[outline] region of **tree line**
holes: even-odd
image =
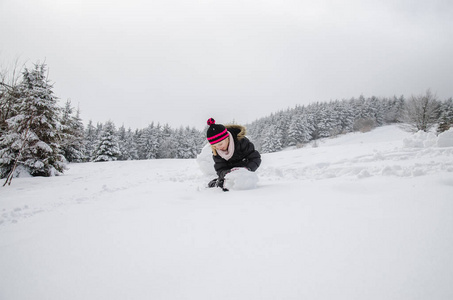
[[[38,176],[49,176],[62,174],[66,167],[67,162],[95,162],[123,160],[194,158],[206,143],[204,130],[200,131],[189,127],[174,129],[167,124],[163,125],[151,123],[147,128],[133,130],[122,126],[117,128],[112,121],[94,124],[91,120],[84,126],[78,109],[73,108],[70,100],[66,101],[63,107],[59,106],[58,99],[53,92],[53,85],[46,76],[47,68],[44,63],[35,63],[31,69],[24,67],[19,76],[8,76],[7,72],[0,72],[0,176],[10,183],[12,178],[22,173]],[[429,90],[424,94],[406,99],[402,96],[393,98],[363,97],[325,102],[319,102],[282,111],[246,124],[249,138],[254,142],[257,149],[264,153],[275,152],[291,146],[298,147],[315,140],[355,131],[367,131],[386,124],[399,123],[414,131],[421,130],[427,131],[436,125],[438,133],[444,131],[453,125],[453,99],[440,101]]]
[[[0,90],[0,178],[7,178],[5,184],[11,182],[12,178],[21,174],[28,174],[32,176],[46,176],[59,175],[63,173],[68,162],[96,162],[122,160],[155,159],[164,158],[194,158],[200,151],[205,141],[204,134],[200,131],[189,127],[174,129],[169,126],[152,123],[144,129],[137,129],[133,131],[122,126],[118,130],[113,122],[98,123],[94,126],[92,120],[85,127],[80,116],[80,111],[72,106],[71,101],[67,100],[63,107],[58,106],[58,100],[53,91],[53,85],[46,76],[47,68],[44,63],[37,63],[31,68],[24,67],[19,78],[12,76],[9,81],[6,72],[1,73]]]
[[[345,100],[338,100],[327,102],[317,102],[304,106],[300,106],[273,114],[269,116],[255,121],[247,126],[249,135],[253,140],[257,148],[265,153],[279,151],[287,147],[293,146],[300,147],[312,141],[322,138],[333,137],[338,135],[356,131],[365,132],[382,125],[398,123],[407,130],[415,132],[420,130],[428,131],[435,127],[438,133],[448,130],[453,125],[453,98],[441,101],[428,89],[425,94],[412,96],[407,99],[403,96],[390,98],[366,97],[362,96]]]

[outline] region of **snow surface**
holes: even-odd
[[[367,133],[355,133],[319,142],[317,146],[263,155],[262,165],[256,174],[259,179],[256,189],[225,192],[204,187],[212,177],[203,174],[196,160],[156,160],[75,164],[62,176],[47,178],[16,178],[10,187],[0,188],[0,299],[122,299],[422,299],[453,299],[453,151],[451,131],[437,138],[419,133],[412,136],[395,126],[386,126]]]

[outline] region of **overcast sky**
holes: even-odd
[[[422,94],[429,88],[442,100],[453,96],[453,0],[314,1],[296,0],[122,0],[0,0],[0,63],[3,68],[10,66],[17,58],[28,66],[45,59],[56,95],[64,102],[69,98],[75,107],[79,104],[83,121],[105,122],[110,119],[120,126],[143,128],[153,121],[177,127],[188,125],[203,128],[208,118],[213,116],[220,124],[232,121],[246,123],[280,110],[314,102],[365,96],[384,96]]]

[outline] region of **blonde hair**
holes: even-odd
[[[217,151],[214,145],[211,145],[211,149],[214,156],[217,156]],[[231,140],[229,136],[227,136],[226,139],[223,140],[225,140],[228,139],[230,143],[230,139]]]
[[[212,145],[211,144],[211,149],[214,156],[217,156],[217,152],[215,147]]]

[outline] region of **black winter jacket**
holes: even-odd
[[[232,168],[239,167],[243,167],[247,168],[251,171],[256,171],[261,163],[261,156],[258,151],[256,151],[252,142],[251,142],[245,137],[246,131],[245,127],[238,125],[228,125],[225,126],[232,136],[235,144],[234,147],[235,149],[232,157],[228,160],[226,160],[219,155],[213,155],[214,163],[214,167],[217,174],[220,178],[224,178],[227,173],[229,173]]]

